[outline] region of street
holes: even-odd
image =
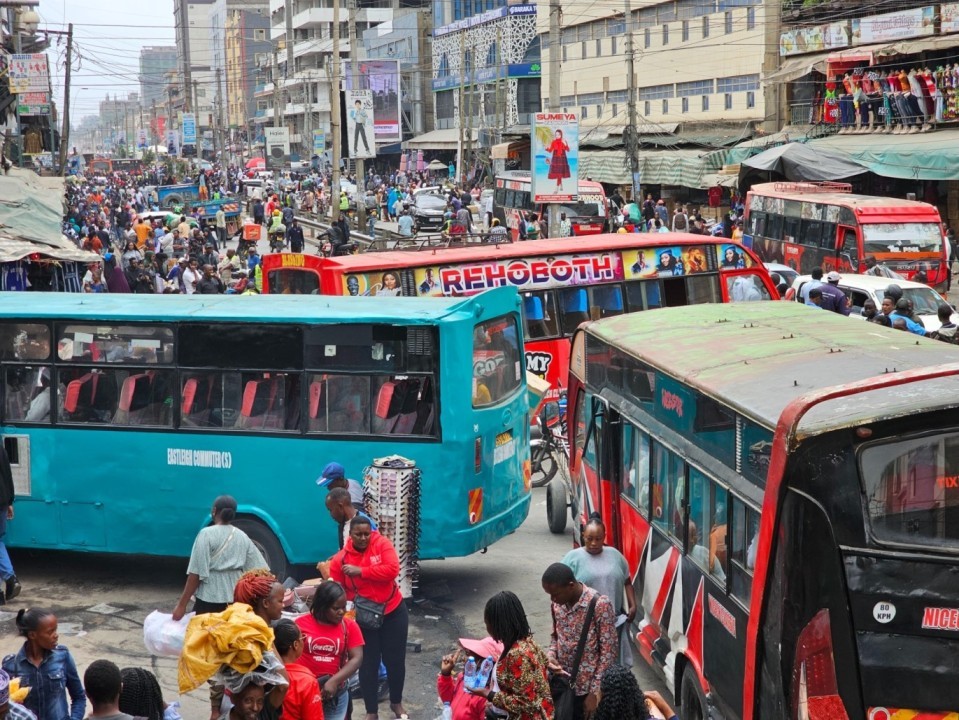
[[[24,588],[22,595],[0,611],[0,625],[4,639],[0,643],[0,651],[4,656],[20,648],[13,621],[19,607],[52,607],[58,616],[60,642],[71,650],[81,674],[91,661],[102,658],[111,659],[122,667],[134,665],[151,669],[158,677],[167,703],[177,699],[176,659],[148,656],[142,641],[142,621],[153,609],[171,611],[182,589],[187,559],[103,556],[72,553],[13,550],[13,561]],[[420,587],[411,611],[410,641],[420,647],[420,652],[408,651],[405,705],[413,720],[435,718],[440,712],[434,684],[440,657],[455,647],[456,638],[464,636],[484,637],[483,609],[488,598],[501,590],[512,590],[521,598],[538,642],[548,645],[551,621],[548,600],[538,581],[547,565],[560,559],[572,546],[572,528],[563,536],[551,535],[545,521],[545,489],[534,489],[530,515],[518,532],[491,546],[487,552],[464,558],[424,562],[421,568]],[[185,720],[208,719],[208,694],[205,687],[178,698]],[[656,677],[644,665],[638,672],[641,687],[667,693]],[[354,717],[362,717],[362,704],[354,704]]]

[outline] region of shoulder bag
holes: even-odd
[[[573,720],[575,712],[575,704],[576,698],[574,686],[583,655],[588,634],[594,615],[595,607],[598,596],[594,595],[588,607],[581,634],[575,653],[572,667],[569,676],[556,674],[550,676],[550,690],[554,705],[554,720]],[[553,632],[556,637],[556,622],[555,613],[553,613]]]
[[[396,592],[396,585],[394,581],[393,585],[393,589],[387,601],[382,603],[376,602],[359,594],[355,581],[352,577],[350,579],[354,589],[354,597],[353,601],[356,615],[356,622],[362,629],[375,630],[379,629],[382,625],[385,617],[385,608]]]

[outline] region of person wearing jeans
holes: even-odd
[[[0,580],[4,581],[0,591],[0,606],[20,595],[21,586],[17,578],[5,544],[6,522],[14,519],[14,509],[13,505],[15,496],[11,465],[8,455],[4,446],[0,442]]]
[[[366,709],[366,720],[378,720],[378,677],[381,660],[386,668],[390,694],[390,708],[396,718],[407,718],[402,700],[405,681],[405,660],[409,621],[407,609],[396,582],[400,569],[398,557],[394,547],[387,538],[372,530],[370,518],[357,514],[350,522],[350,536],[342,550],[334,556],[329,567],[330,578],[343,585],[348,599],[356,603],[357,598],[384,605],[382,625],[376,628],[364,623],[362,616],[357,617],[365,643],[359,672],[361,692]]]

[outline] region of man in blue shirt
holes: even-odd
[[[922,336],[926,335],[924,326],[912,319],[910,303],[907,299],[901,298],[893,304],[893,299],[887,295],[884,299],[882,305],[882,313],[888,316],[890,321],[894,326],[896,321],[900,319],[905,322],[906,328],[909,332]]]
[[[822,293],[822,308],[846,316],[850,314],[848,300],[844,292],[838,287],[838,283],[841,279],[841,275],[835,271],[831,271],[827,276],[827,282],[819,287]]]
[[[413,228],[414,222],[412,217],[407,210],[402,210],[397,222],[398,226],[399,234],[403,236],[410,237],[413,235]]]

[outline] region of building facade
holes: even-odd
[[[139,59],[139,73],[140,95],[144,108],[151,108],[155,104],[161,108],[167,100],[165,90],[167,73],[177,69],[177,48],[173,46],[148,46],[141,48]]]
[[[212,37],[213,31],[213,21],[210,14],[215,0],[174,0],[174,12],[179,80],[183,93],[188,99],[188,106],[196,115],[196,121],[198,129],[209,130],[213,125],[213,115],[216,87],[213,66],[214,45]],[[185,86],[188,67],[192,87]]]
[[[272,45],[269,38],[270,26],[268,3],[264,2],[257,8],[243,8],[231,9],[227,11],[224,37],[225,53],[225,85],[226,121],[230,130],[244,129],[254,116],[256,109],[256,84],[257,66],[269,63],[272,58]]]

